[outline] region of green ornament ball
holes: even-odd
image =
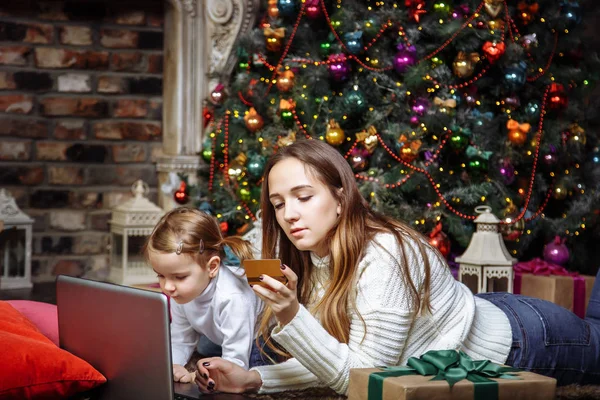
[[[451,10],[451,6],[449,0],[447,1],[440,1],[436,3],[435,3],[433,7],[435,12],[442,14],[449,14]]]
[[[469,139],[467,136],[460,132],[455,132],[450,136],[449,141],[449,145],[451,149],[457,152],[461,152],[464,151],[469,144]]]
[[[212,151],[212,141],[209,137],[204,141],[202,151],[202,157],[206,162],[210,162],[212,157],[213,152]]]
[[[381,25],[378,20],[377,18],[372,17],[362,22],[362,31],[368,36],[372,37],[376,36],[379,32],[380,26]]]
[[[340,9],[334,13],[330,18],[331,26],[335,29],[338,34],[343,33],[345,29],[344,22],[345,18],[345,14],[344,9]]]
[[[283,123],[286,127],[290,127],[293,126],[294,119],[293,114],[292,112],[288,110],[285,110],[281,112],[281,119]]]
[[[331,53],[332,46],[330,42],[322,42],[320,45],[319,50],[320,54],[325,57],[328,57]]]
[[[247,173],[251,178],[258,179],[262,176],[266,162],[265,158],[262,155],[254,154],[249,156],[246,166]]]
[[[469,160],[468,167],[469,171],[474,172],[479,174],[484,172],[487,171],[488,167],[488,162],[484,158],[478,157],[474,157]]]
[[[241,61],[238,65],[238,67],[240,71],[244,71],[248,70],[248,69],[250,65],[247,61]]]
[[[252,196],[251,191],[248,187],[244,186],[243,186],[238,189],[238,195],[241,200],[245,202],[246,202],[250,201]]]

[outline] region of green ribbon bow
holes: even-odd
[[[466,153],[467,157],[471,158],[478,157],[478,156],[484,159],[485,160],[489,160],[489,159],[493,153],[490,151],[482,151],[472,146],[470,146],[466,149]]]
[[[382,372],[375,372],[369,375],[368,390],[368,400],[378,400],[382,398],[384,380],[388,377],[397,377],[411,375],[435,376],[430,380],[446,380],[450,387],[461,380],[466,379],[474,383],[474,400],[498,400],[498,383],[488,378],[497,378],[519,380],[512,372],[519,372],[519,370],[511,367],[505,367],[487,360],[474,361],[462,351],[458,352],[454,350],[430,350],[419,358],[413,357],[409,358],[407,362],[408,366],[396,367],[384,367]]]

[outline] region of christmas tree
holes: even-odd
[[[359,0],[270,0],[263,2],[259,22],[251,34],[239,40],[235,73],[214,89],[204,110],[209,132],[202,155],[208,166],[201,174],[200,197],[197,206],[216,215],[227,233],[246,233],[257,218],[263,169],[268,155],[297,140],[323,140],[340,150],[354,170],[362,192],[373,208],[404,221],[425,234],[447,256],[463,253],[474,229],[475,207],[486,204],[502,221],[502,232],[510,252],[520,260],[541,256],[543,246],[557,235],[565,237],[571,253],[570,268],[584,272],[597,266],[600,255],[595,249],[598,237],[600,151],[587,123],[593,110],[589,98],[598,66],[596,55],[586,53],[581,39],[583,7],[576,1],[539,1],[465,0],[461,2],[421,0],[375,1]]]

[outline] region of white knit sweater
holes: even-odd
[[[358,267],[358,281],[356,287],[356,306],[366,325],[366,336],[364,336],[364,326],[358,314],[350,310],[351,316],[350,338],[348,344],[341,343],[329,334],[303,305],[294,319],[282,328],[276,327],[272,333],[274,339],[294,357],[280,364],[253,368],[258,371],[262,379],[261,393],[300,389],[317,386],[329,386],[339,393],[347,393],[350,368],[404,365],[410,356],[419,356],[429,350],[457,349],[462,350],[474,359],[489,359],[498,363],[504,363],[510,351],[512,336],[510,324],[504,312],[488,301],[475,297],[465,286],[454,279],[445,263],[439,260],[431,249],[427,249],[431,267],[431,312],[413,317],[407,288],[403,282],[399,262],[402,249],[392,234],[378,234],[368,247]],[[308,307],[324,294],[324,286],[329,278],[328,259],[316,257],[313,253],[312,258],[316,275],[314,296]],[[423,262],[415,243],[406,239],[410,246],[407,255],[412,278],[420,291],[424,278]]]

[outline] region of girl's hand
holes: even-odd
[[[218,357],[201,359],[197,363],[197,372],[195,381],[199,388],[204,393],[211,393],[216,391],[232,393],[241,393],[249,391],[257,391],[262,385],[262,381],[257,371],[248,371],[236,364]]]
[[[291,321],[299,311],[299,303],[297,297],[297,276],[287,265],[282,265],[282,271],[288,282],[284,284],[266,275],[261,275],[262,281],[270,290],[260,285],[253,285],[253,289],[258,296],[267,304],[271,307],[277,320],[281,325],[285,325]]]
[[[186,370],[184,366],[177,364],[173,364],[173,380],[176,382],[187,383],[194,382],[195,378],[195,372],[190,372]]]

